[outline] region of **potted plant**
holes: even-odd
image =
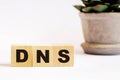
[[[83,48],[86,53],[95,54],[120,54],[120,12],[119,14],[120,10],[120,0],[83,0],[81,1],[85,4],[83,5],[75,5],[75,9],[76,8],[80,11],[80,15],[82,23],[84,36],[85,40],[85,41],[86,42],[81,44]]]

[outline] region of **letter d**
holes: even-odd
[[[16,52],[16,62],[26,62],[28,58],[28,52],[26,50],[22,49],[17,49]],[[21,60],[21,54],[25,55],[24,56]]]

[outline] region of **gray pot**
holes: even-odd
[[[80,15],[82,22],[83,30],[85,41],[85,43],[82,43],[82,46],[84,50],[86,53],[99,54],[120,54],[120,13],[80,13]]]

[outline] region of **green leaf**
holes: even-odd
[[[100,0],[91,0],[89,5],[94,6],[98,4],[102,4],[102,1]]]
[[[80,11],[82,11],[82,7],[83,8],[85,7],[81,5],[75,5],[74,7]]]
[[[120,4],[115,4],[111,6],[111,9],[114,11],[120,11]]]
[[[120,4],[120,0],[118,0],[117,3]]]
[[[86,5],[84,6],[89,6],[90,2],[90,0],[82,0],[82,2]]]
[[[110,6],[110,3],[104,3],[105,5]]]
[[[97,5],[93,7],[93,10],[97,12],[103,12],[107,10],[108,8],[108,6],[106,5]]]
[[[92,7],[86,7],[82,9],[82,12],[88,13],[92,12],[93,8],[92,10]]]
[[[107,3],[114,4],[118,2],[120,0],[101,0],[102,2]]]
[[[92,0],[81,0],[84,2],[90,2]]]

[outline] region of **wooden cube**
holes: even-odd
[[[74,49],[72,45],[63,45],[59,46],[61,45],[57,45],[55,46],[54,44],[53,49],[53,60],[54,66],[59,67],[69,67],[74,65]]]
[[[32,47],[33,53],[33,66],[36,67],[49,67],[54,66],[53,63],[53,51],[52,46],[34,46]]]
[[[32,46],[28,46],[20,45],[22,46],[18,45],[13,45],[11,49],[11,65],[15,67],[29,67],[33,66],[32,57],[33,57],[32,52]]]

